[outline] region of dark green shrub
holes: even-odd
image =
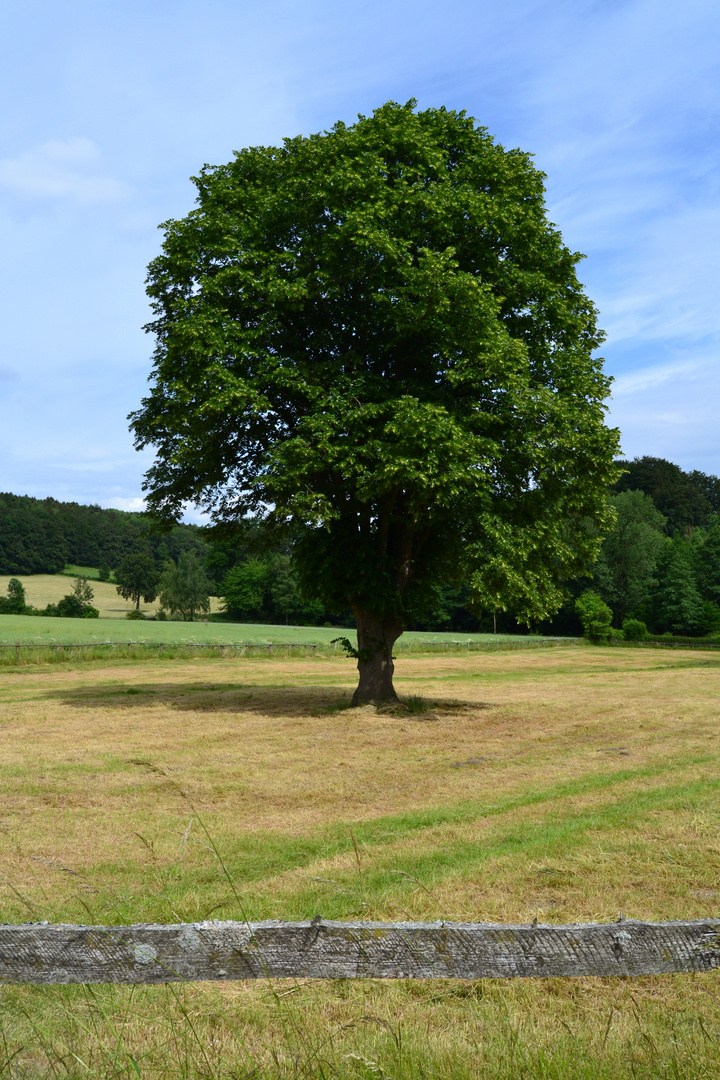
[[[625,639],[630,641],[643,640],[649,637],[649,635],[646,624],[641,620],[633,618],[627,618],[623,621],[622,628],[623,634]]]
[[[132,609],[126,613],[125,618],[131,620],[143,620],[146,618],[145,614],[141,611],[136,609]]]
[[[86,578],[78,577],[75,581],[73,592],[63,597],[51,612],[52,605],[48,605],[45,614],[71,618],[99,618],[99,611],[90,603],[94,595],[91,587]]]
[[[576,600],[575,605],[576,612],[583,626],[584,635],[590,640],[595,642],[608,640],[612,635],[612,611],[596,591],[589,590]]]

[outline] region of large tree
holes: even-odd
[[[139,610],[141,597],[147,604],[153,602],[157,596],[159,577],[154,561],[150,555],[142,553],[126,554],[115,571],[116,590],[124,599],[136,601],[136,610]]]
[[[210,582],[195,552],[189,549],[181,554],[176,565],[171,559],[167,564],[158,587],[161,609],[168,611],[173,618],[180,618],[185,621],[193,621],[196,613],[205,614],[210,611]]]
[[[353,609],[357,625],[360,679],[355,702],[393,699],[392,649],[407,620],[421,617],[446,583],[468,581],[475,604],[496,611],[511,610],[527,622],[556,610],[564,597],[562,582],[588,568],[609,515],[604,491],[615,478],[616,433],[603,424],[609,383],[594,352],[601,341],[594,308],[575,276],[578,259],[545,216],[543,178],[525,152],[504,150],[471,117],[442,108],[416,112],[413,104],[388,104],[351,126],[339,123],[329,132],[238,152],[229,164],[200,170],[197,207],[183,219],[166,222],[163,252],[149,267],[148,290],[157,317],[148,327],[156,336],[153,387],[132,420],[138,446],[154,445],[157,457],[145,480],[150,509],[175,518],[188,500],[203,506],[218,523],[254,514],[291,522],[298,539],[293,553],[305,586],[329,607]]]

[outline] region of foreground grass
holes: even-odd
[[[718,655],[559,648],[534,653],[401,658],[397,685],[410,707],[394,712],[347,708],[355,668],[348,660],[140,663],[7,671],[0,676],[1,918],[6,921],[191,921],[207,918],[357,918],[567,922],[618,918],[698,918],[720,912]],[[1,988],[0,1076],[108,1076],[588,1077],[714,1077],[720,1074],[720,1009],[717,974],[632,980],[312,983],[130,988]]]

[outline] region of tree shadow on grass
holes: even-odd
[[[45,699],[52,700],[77,708],[100,710],[133,710],[159,707],[185,711],[208,713],[253,713],[266,716],[315,717],[346,712],[349,719],[374,716],[424,722],[492,708],[491,704],[444,699],[432,699],[415,696],[402,698],[398,705],[351,707],[352,690],[321,686],[264,685],[197,681],[177,684],[139,682],[129,686],[120,686],[116,683],[101,683],[79,688],[53,690],[43,695]]]

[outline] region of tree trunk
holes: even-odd
[[[393,686],[393,678],[394,666],[392,656],[392,649],[403,629],[403,624],[397,617],[389,616],[382,617],[352,606],[357,626],[359,683],[352,700],[353,706],[375,703],[396,702],[398,699]]]

